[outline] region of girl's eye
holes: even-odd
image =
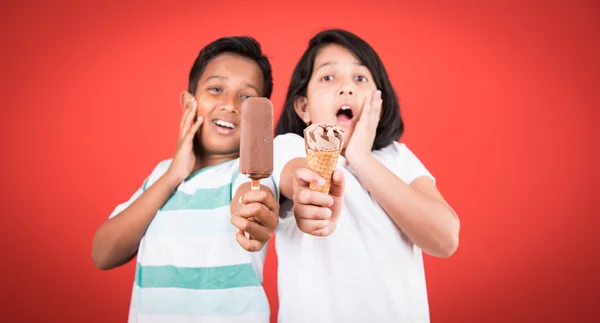
[[[363,76],[357,76],[356,79],[359,82],[367,82],[367,78]]]
[[[333,80],[333,76],[329,75],[325,76],[320,79],[324,81],[329,81]]]
[[[253,96],[247,95],[241,95],[241,99],[244,100],[252,97]]]

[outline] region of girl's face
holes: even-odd
[[[374,80],[369,70],[347,49],[339,45],[331,44],[323,47],[316,56],[312,73],[307,89],[307,97],[298,97],[295,102],[295,110],[305,123],[314,123],[338,125],[344,129],[344,149],[349,142],[356,124],[361,114],[365,100],[377,90]]]

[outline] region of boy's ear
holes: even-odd
[[[186,111],[185,110],[188,106],[189,103],[194,101],[195,99],[194,95],[193,95],[187,91],[182,91],[181,95],[180,96],[180,103],[182,110]]]
[[[307,98],[303,96],[297,96],[294,100],[294,107],[295,111],[297,114],[303,121],[306,125],[309,125],[311,119],[310,114],[308,109],[308,105]]]

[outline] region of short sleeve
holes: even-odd
[[[394,149],[396,157],[395,166],[397,167],[396,171],[396,175],[407,184],[411,184],[416,179],[423,176],[430,178],[435,183],[436,182],[435,178],[415,154],[403,143],[394,142]]]
[[[277,187],[280,188],[280,180],[283,169],[288,162],[296,158],[305,158],[306,156],[304,138],[296,134],[290,134],[279,135],[274,138],[274,161],[273,178]]]
[[[159,163],[154,169],[151,173],[144,181],[140,188],[126,201],[116,206],[112,213],[109,215],[109,219],[114,217],[123,211],[128,207],[138,198],[142,195],[144,191],[156,181],[166,170],[170,164],[170,160],[166,160]]]
[[[142,185],[130,198],[130,199],[116,206],[112,213],[110,214],[109,218],[113,218],[114,217],[123,211],[132,204],[135,200],[141,196],[144,191],[144,189]]]

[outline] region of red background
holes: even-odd
[[[293,67],[312,35],[325,27],[344,27],[360,35],[379,52],[399,93],[407,130],[403,139],[437,177],[440,188],[462,219],[461,245],[455,256],[445,260],[425,258],[432,322],[591,322],[599,318],[596,295],[600,288],[597,243],[598,162],[594,154],[594,124],[599,121],[600,58],[600,5],[599,1],[458,2],[448,1],[313,1],[302,5],[221,1],[170,1],[164,5],[114,1],[92,4],[86,2],[4,1],[0,5],[2,125],[1,130],[2,217],[0,240],[2,251],[1,322],[125,322],[134,272],[133,264],[105,273],[94,268],[90,256],[92,235],[116,205],[131,195],[159,160],[171,157],[180,119],[179,92],[187,87],[187,73],[200,48],[220,35],[251,34],[261,41],[274,66],[275,89],[273,97],[277,119]],[[276,257],[271,243],[265,271],[265,284],[276,316]]]

